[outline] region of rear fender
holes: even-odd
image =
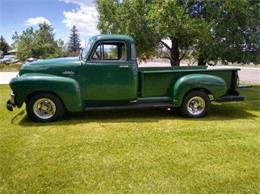
[[[174,106],[179,107],[177,106],[181,106],[183,100],[186,94],[190,91],[198,89],[207,91],[211,94],[212,94],[214,99],[215,99],[223,95],[227,92],[227,86],[225,81],[221,78],[220,77],[206,74],[190,74],[182,77],[178,79],[172,88],[171,92],[171,96],[173,101]]]
[[[15,99],[17,107],[21,107],[23,103],[29,95],[39,92],[49,92],[57,95],[63,102],[67,110],[72,112],[79,111],[83,110],[83,103],[82,101],[80,87],[78,83],[75,79],[66,77],[52,75],[46,74],[40,74],[28,73],[30,74],[25,74],[20,77],[13,78],[10,82],[10,86],[15,94]]]

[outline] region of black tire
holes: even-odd
[[[60,119],[64,116],[65,110],[63,103],[60,99],[60,98],[55,95],[48,93],[38,93],[34,95],[27,101],[26,108],[27,113],[30,119],[37,122],[50,122],[55,121]],[[37,107],[38,103],[36,103],[40,101],[44,101],[39,104],[40,105],[44,104],[44,106],[48,108],[48,112],[52,112],[50,113],[48,117],[41,116],[38,112],[45,112],[40,109],[35,109],[34,106]],[[51,111],[49,111],[49,107],[52,108]],[[45,105],[46,103],[47,100],[47,106]],[[41,114],[44,115],[44,114],[45,113]],[[48,102],[49,100],[49,104]]]
[[[209,95],[202,91],[191,91],[185,96],[182,104],[180,108],[180,110],[181,114],[185,117],[193,118],[197,118],[204,117],[207,113],[209,109],[210,105],[210,100],[208,96]],[[196,103],[196,107],[195,105]]]

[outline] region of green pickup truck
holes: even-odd
[[[237,93],[238,83],[238,69],[209,69],[205,66],[191,67],[138,67],[134,41],[131,37],[123,35],[99,35],[91,38],[79,57],[73,58],[64,58],[41,60],[24,64],[21,69],[18,76],[10,81],[10,86],[12,90],[11,97],[6,106],[11,112],[16,105],[19,109],[25,103],[28,116],[35,121],[47,122],[57,120],[62,118],[66,111],[75,112],[94,110],[121,109],[134,108],[178,108],[182,115],[188,117],[196,118],[205,116],[209,108],[211,101],[241,101],[245,98],[241,96]]]

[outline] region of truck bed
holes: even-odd
[[[140,96],[141,98],[154,97],[168,97],[170,93],[170,87],[181,77],[188,74],[207,74],[211,75],[218,76],[224,79],[227,85],[228,89],[227,93],[231,93],[235,92],[236,78],[236,74],[239,69],[235,68],[209,68],[206,66],[183,66],[181,67],[139,67],[139,91],[141,92]]]

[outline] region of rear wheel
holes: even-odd
[[[186,95],[183,101],[182,105],[180,109],[182,115],[186,117],[195,118],[197,118],[204,117],[207,113],[209,109],[210,104],[210,100],[208,96],[205,92],[199,91],[192,91]]]
[[[52,94],[46,93],[38,93],[30,98],[27,103],[26,108],[28,116],[33,120],[39,122],[49,122],[61,119],[64,115],[65,111],[63,104],[60,99],[56,96]]]

